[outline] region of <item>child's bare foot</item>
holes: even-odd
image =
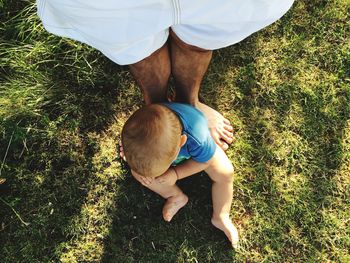
[[[186,205],[188,201],[188,197],[184,194],[182,194],[182,195],[170,197],[167,199],[165,204],[163,208],[163,217],[165,221],[170,222],[173,217],[180,209]]]
[[[238,247],[239,237],[237,228],[234,225],[229,217],[230,216],[224,216],[215,218],[213,217],[211,221],[214,226],[219,229],[223,231],[230,241],[232,245],[232,247],[236,249]]]
[[[229,120],[223,117],[220,113],[208,106],[204,104],[199,102],[196,107],[204,114],[208,121],[209,128],[212,136],[217,145],[219,145],[224,151],[228,149],[228,144],[231,144],[233,140],[233,133],[232,131],[233,129],[231,125]]]

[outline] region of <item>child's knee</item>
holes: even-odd
[[[233,168],[232,164],[228,164],[230,165],[227,165],[220,167],[220,170],[216,172],[214,176],[209,174],[209,175],[214,182],[225,183],[232,184],[233,182],[234,170],[234,166]]]
[[[234,172],[234,168],[232,164],[231,164],[227,166],[222,173],[222,179],[226,181],[231,183],[233,182]]]

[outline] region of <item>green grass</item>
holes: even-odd
[[[220,110],[233,123],[236,139],[228,153],[236,169],[232,215],[241,233],[241,249],[235,252],[231,250],[223,235],[210,225],[211,204],[209,179],[203,174],[181,181],[181,185],[190,198],[189,203],[169,225],[161,220],[162,199],[132,181],[126,167],[117,156],[117,144],[122,125],[130,113],[142,104],[142,97],[126,68],[114,64],[97,51],[85,45],[48,34],[39,23],[33,1],[0,1],[0,178],[6,178],[12,190],[0,195],[0,262],[350,262],[350,21],[350,3],[346,0],[299,0],[283,19],[234,46],[217,51],[202,87],[201,93],[206,103]]]

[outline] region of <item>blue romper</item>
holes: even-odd
[[[176,165],[187,159],[191,158],[196,161],[202,163],[209,161],[213,156],[215,152],[217,146],[212,138],[209,130],[207,121],[205,117],[202,112],[195,108],[187,104],[175,103],[162,103],[162,105],[166,106],[176,114],[179,118],[182,124],[183,128],[182,134],[187,135],[187,140],[185,144],[181,148],[176,160],[172,164]]]

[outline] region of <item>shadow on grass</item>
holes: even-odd
[[[108,235],[104,242],[104,254],[102,262],[228,262],[232,261],[233,252],[224,235],[213,227],[210,221],[212,212],[211,199],[211,181],[205,174],[199,174],[179,182],[179,187],[188,195],[190,200],[188,204],[180,210],[170,223],[165,222],[162,217],[162,209],[164,202],[162,198],[141,185],[129,176],[119,186],[121,195],[117,196],[115,201],[116,209],[113,222]]]
[[[93,185],[100,182],[94,175],[97,168],[94,164],[93,158],[99,151],[99,146],[95,138],[114,121],[114,115],[119,112],[114,103],[119,94],[118,89],[109,86],[89,87],[84,84],[84,88],[66,76],[77,72],[69,72],[58,68],[50,71],[50,75],[44,73],[54,83],[47,100],[55,102],[43,108],[39,120],[24,116],[19,117],[24,120],[17,127],[18,119],[8,118],[4,126],[9,134],[13,130],[15,135],[7,153],[6,163],[3,173],[12,190],[1,198],[17,211],[24,221],[29,223],[28,227],[21,224],[9,206],[2,204],[1,215],[2,228],[1,232],[2,254],[7,262],[27,262],[59,260],[60,255],[68,250],[73,245],[69,242],[81,234],[81,227],[85,227],[84,222],[80,221],[79,216],[88,198],[88,194]],[[113,70],[106,70],[107,74],[123,74],[118,66],[113,66]],[[62,65],[67,62],[58,56],[54,62]],[[31,132],[26,133],[22,130],[35,126]],[[64,74],[65,80],[59,79]],[[100,165],[108,165],[108,161]]]
[[[115,121],[114,116],[125,110],[127,104],[139,95],[127,96],[130,95],[120,88],[129,86],[129,77],[124,68],[117,66],[95,51],[82,45],[78,45],[72,41],[52,36],[42,30],[40,34],[31,27],[38,22],[35,17],[35,8],[31,1],[15,5],[5,4],[1,13],[5,15],[1,20],[3,26],[1,39],[11,48],[18,48],[18,56],[22,55],[29,46],[30,48],[24,57],[28,60],[28,67],[17,67],[15,57],[5,54],[12,63],[1,65],[1,76],[6,80],[37,88],[38,99],[43,99],[43,103],[33,102],[30,97],[25,103],[32,103],[36,105],[35,114],[25,112],[15,113],[1,121],[3,136],[1,140],[1,159],[6,161],[1,168],[3,175],[12,190],[1,197],[4,202],[1,202],[1,253],[3,262],[18,262],[59,261],[62,254],[68,251],[74,245],[71,241],[80,236],[86,226],[85,217],[81,215],[84,206],[89,198],[89,192],[100,179],[95,176],[101,166],[109,166],[110,160],[102,160],[96,165],[96,155],[100,154],[99,137],[110,124]],[[14,211],[29,225],[22,224]],[[23,17],[28,18],[29,23],[23,24]],[[34,32],[32,38],[27,36],[27,32]],[[38,52],[38,56],[32,58],[30,54]],[[18,15],[21,10],[26,10],[22,15]],[[31,21],[33,16],[36,20]],[[41,50],[42,45],[46,46]]]

